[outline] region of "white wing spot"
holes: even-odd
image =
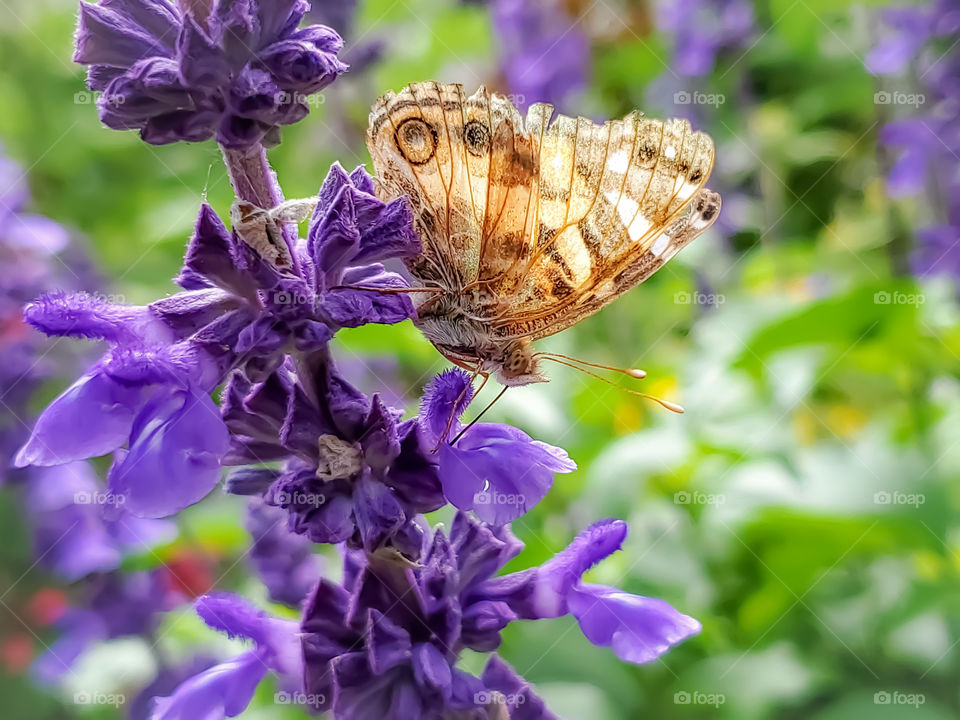
[[[651,248],[651,251],[654,256],[659,257],[667,248],[670,242],[670,237],[665,233],[659,236]]]
[[[675,147],[671,146],[667,146],[664,150],[664,154],[667,159],[671,160],[675,159],[677,152]]]
[[[639,204],[631,198],[625,195],[620,197],[617,203],[619,193],[612,191],[607,191],[604,196],[610,203],[617,202],[616,209],[621,222],[627,229],[629,237],[633,242],[644,236],[651,224],[645,219],[639,211]]]
[[[629,158],[625,150],[619,150],[610,157],[608,164],[610,171],[617,174],[622,174],[626,173],[629,167]]]

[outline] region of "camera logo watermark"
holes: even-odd
[[[718,306],[725,303],[725,295],[713,293],[691,292],[682,291],[675,293],[674,298],[675,304],[688,305],[695,305]]]
[[[925,695],[921,693],[906,693],[896,690],[892,691],[879,691],[874,694],[874,705],[888,705],[911,706],[917,708],[921,705],[925,704]]]
[[[90,692],[76,692],[73,696],[73,701],[75,705],[103,705],[107,706],[118,707],[126,703],[126,695],[114,693]]]
[[[921,93],[908,93],[896,91],[879,91],[874,94],[874,101],[875,105],[897,105],[908,106],[916,108],[926,103],[926,99],[925,95]]]
[[[274,703],[281,705],[291,705],[320,706],[325,704],[326,698],[324,694],[303,693],[299,691],[293,692],[279,691],[274,694]]]
[[[681,705],[711,706],[717,708],[726,702],[725,695],[721,693],[706,693],[699,691],[687,692],[689,691],[679,691],[674,694],[674,704]]]
[[[688,91],[682,90],[674,93],[673,98],[674,105],[693,105],[718,107],[726,102],[725,94],[719,93],[705,93],[698,91]]]
[[[925,504],[926,500],[925,495],[921,493],[906,493],[899,491],[879,491],[874,494],[873,502],[877,505],[908,505],[917,508],[921,505]]]
[[[726,503],[725,495],[721,494],[704,493],[699,491],[679,491],[674,494],[674,503],[680,505],[711,505],[718,506]]]
[[[880,305],[908,305],[919,306],[924,304],[926,300],[924,295],[920,293],[906,293],[898,291],[891,292],[885,291],[879,291],[874,294],[874,303]]]

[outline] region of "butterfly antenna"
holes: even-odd
[[[540,352],[535,355],[550,358],[560,358],[580,365],[607,370],[620,373],[636,379],[642,379],[646,377],[646,372],[638,368],[622,368],[590,362],[557,353],[545,352]]]
[[[659,404],[666,409],[679,414],[685,413],[683,407],[678,404],[644,393],[620,386],[594,372],[565,361],[552,355],[537,353],[548,360],[551,360],[565,366],[578,370],[619,389],[655,402]]]
[[[470,428],[480,420],[487,411],[491,409],[496,402],[504,395],[509,386],[504,386],[494,399],[467,425],[463,428],[451,442],[451,445],[455,444]]]
[[[441,294],[441,290],[434,288],[391,288],[371,286],[353,285],[338,285],[332,287],[331,290],[345,289],[377,292],[384,293],[429,293],[433,295]]]
[[[431,454],[435,454],[443,443],[449,432],[457,415],[457,409],[460,403],[464,398],[468,388],[472,388],[472,383],[479,373],[479,368],[477,368],[454,402],[447,422],[444,430],[440,437],[436,446],[432,449]],[[490,375],[485,375],[479,389],[473,394],[475,395],[482,390]]]

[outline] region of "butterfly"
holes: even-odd
[[[485,376],[493,374],[505,387],[545,381],[537,360],[549,353],[534,353],[530,343],[565,329],[598,310],[647,278],[715,221],[720,209],[720,195],[704,187],[714,162],[714,145],[708,134],[693,132],[686,119],[654,120],[634,112],[619,120],[597,124],[586,118],[554,117],[551,104],[533,104],[524,118],[507,98],[482,88],[465,98],[461,85],[422,82],[382,96],[371,110],[366,138],[381,200],[408,197],[422,244],[422,254],[407,261],[407,267],[427,292],[417,304],[417,326],[450,362]]]

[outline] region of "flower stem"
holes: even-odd
[[[221,147],[223,157],[233,188],[238,199],[264,209],[270,209],[283,202],[284,197],[275,173],[270,166],[263,146],[259,144],[248,150],[235,150]],[[292,259],[294,272],[300,273],[299,262],[295,251],[296,235],[291,226],[285,225],[282,231],[283,238]]]

